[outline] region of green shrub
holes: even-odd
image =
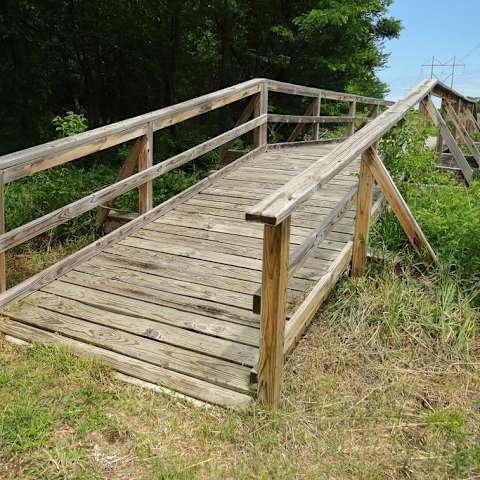
[[[385,138],[380,147],[385,162],[418,222],[424,231],[429,241],[443,263],[449,265],[463,278],[473,282],[477,281],[480,270],[480,251],[479,247],[480,231],[480,181],[476,180],[468,187],[451,174],[440,172],[435,169],[435,152],[424,147],[426,132],[417,132],[416,115],[412,114],[399,126],[393,129]],[[374,245],[381,245],[391,250],[398,250],[407,246],[408,240],[394,215],[390,212],[373,229],[372,240]]]
[[[63,116],[56,116],[52,119],[51,123],[55,129],[57,138],[61,138],[81,133],[87,130],[88,126],[87,120],[84,114],[79,114],[69,111]]]

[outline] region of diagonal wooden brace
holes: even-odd
[[[426,255],[430,263],[439,263],[436,255],[405,201],[375,149],[371,146],[365,153],[363,159],[366,165],[370,170],[377,183],[380,187],[386,199],[399,221],[411,243],[416,250]]]

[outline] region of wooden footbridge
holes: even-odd
[[[359,275],[367,257],[369,219],[378,212],[384,198],[397,215],[413,245],[432,262],[436,257],[376,152],[376,143],[418,103],[439,127],[441,136],[469,182],[472,170],[456,140],[461,137],[473,151],[477,149],[469,134],[477,126],[471,101],[436,81],[424,81],[398,103],[261,79],[255,79],[199,98],[77,135],[0,157],[1,185],[136,138],[116,183],[38,219],[0,235],[1,332],[26,341],[64,345],[79,354],[98,358],[125,376],[161,386],[197,399],[234,408],[246,404],[254,397],[271,406],[278,405],[284,357],[291,350],[340,276],[352,262],[352,274]],[[139,216],[72,255],[6,291],[4,252],[89,210],[99,208],[97,223],[102,224],[115,197],[139,187]],[[248,103],[235,128],[158,164],[153,163],[153,140],[155,131],[240,100]],[[151,182],[161,175],[219,147],[223,156],[232,140],[253,131],[255,148],[162,204],[153,207]],[[268,114],[268,102],[279,93],[312,98],[305,116]],[[268,124],[281,122],[297,124],[287,144],[267,144]],[[320,124],[346,124],[347,136],[331,140],[319,139]],[[338,102],[348,108],[348,115],[322,116],[322,102]],[[312,140],[295,142],[305,124],[313,124]],[[456,121],[454,134],[441,115],[444,110]],[[433,105],[431,96],[443,98],[442,112]],[[3,189],[0,193],[0,227],[3,223]]]

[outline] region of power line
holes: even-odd
[[[465,64],[457,62],[456,56],[453,57],[453,63],[447,62],[448,63],[443,63],[437,59],[433,55],[431,64],[422,64],[422,67],[431,67],[431,74],[430,78],[433,79],[434,76],[440,80],[435,73],[434,69],[438,67],[451,67],[451,73],[442,81],[446,82],[451,77],[451,88],[453,88],[455,74],[455,70],[460,67],[465,67]]]

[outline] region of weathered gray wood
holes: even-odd
[[[230,338],[218,338],[211,326],[208,330],[216,336],[183,328],[166,318],[161,322],[145,318],[143,316],[133,315],[128,311],[113,311],[117,307],[92,305],[92,299],[89,291],[85,299],[87,303],[82,302],[81,289],[72,285],[70,289],[77,293],[80,289],[80,297],[67,298],[42,291],[33,293],[29,298],[29,302],[36,307],[115,329],[171,345],[178,345],[190,350],[231,361],[235,363],[253,366],[256,360],[258,348],[240,343],[244,339],[251,339],[247,335]],[[222,330],[241,330],[238,326],[225,322]],[[203,320],[201,316],[191,314],[190,325]],[[251,340],[258,339],[258,330],[247,327],[244,330],[251,330],[253,334]],[[171,317],[175,316],[176,311],[171,311]],[[231,331],[227,331],[225,335],[230,335]],[[92,294],[99,296],[98,291]]]
[[[148,169],[153,166],[153,132],[152,125],[148,123],[147,130],[146,140],[144,143],[138,157],[138,171],[140,172]],[[153,185],[152,180],[149,180],[139,186],[139,210],[140,214],[145,213],[153,208]]]
[[[302,86],[268,79],[266,81],[270,91],[302,96],[312,97],[316,97],[319,95],[326,99],[346,101],[350,101],[355,100],[359,103],[366,104],[376,104],[388,106],[394,103],[381,99],[357,95],[338,92],[322,89]]]
[[[148,140],[144,135],[136,140],[135,144],[132,147],[127,158],[123,164],[115,181],[118,182],[132,175],[135,169],[138,165],[138,158],[140,153],[144,147],[144,143]],[[104,223],[108,216],[111,207],[113,203],[112,199],[111,201],[105,202],[98,210],[96,218],[96,228],[99,229]]]
[[[5,200],[4,173],[3,171],[0,171],[0,235],[5,232]],[[5,254],[3,251],[0,255],[0,294],[6,291],[7,287],[6,270],[6,261]]]
[[[278,408],[280,401],[280,391],[283,373],[283,354],[286,312],[286,297],[288,266],[290,223],[290,218],[288,218],[277,226],[265,225],[264,240],[262,279],[262,293],[260,344],[260,355],[258,367],[258,379],[257,396],[259,401],[272,408]]]
[[[246,213],[246,220],[266,223],[275,225],[279,223],[293,212],[298,205],[313,195],[314,192],[324,185],[348,165],[369,147],[379,140],[389,129],[398,123],[407,113],[412,108],[430,92],[437,83],[434,79],[422,82],[403,99],[392,106],[363,128],[340,144],[321,161],[314,164],[277,191],[271,194]]]
[[[254,97],[254,117],[262,117],[268,114],[268,90],[265,82],[261,86],[260,92]],[[267,123],[261,123],[254,131],[253,140],[255,146],[259,147],[267,144]]]
[[[331,265],[328,271],[308,294],[287,323],[285,330],[284,353],[286,353],[292,349],[298,339],[306,329],[319,307],[326,298],[341,274],[347,267],[351,259],[352,247],[352,242],[349,242]]]
[[[318,95],[316,99],[314,100],[313,105],[313,110],[312,114],[315,116],[321,116],[321,103],[322,99],[321,95]],[[318,141],[320,136],[320,131],[319,124],[315,124],[314,123],[312,132],[313,134],[313,139],[314,141]]]
[[[452,121],[455,127],[459,137],[461,138],[463,142],[468,148],[471,154],[480,167],[480,153],[461,120],[453,108],[451,104],[447,101],[445,106],[447,114]]]
[[[173,346],[108,327],[88,322],[31,305],[25,301],[19,303],[4,313],[10,318],[35,327],[39,327],[52,332],[57,332],[63,335],[97,346],[108,348],[113,351],[133,357],[176,372],[186,374],[209,381],[214,384],[241,392],[248,393],[249,389],[249,369],[226,361]]]
[[[466,181],[469,185],[472,182],[473,172],[464,155],[450,131],[445,121],[442,116],[438,111],[430,98],[425,98],[424,103],[425,107],[434,123],[439,130],[439,132],[462,171]],[[445,107],[446,109],[446,102]]]
[[[275,123],[309,123],[313,124],[340,123],[354,123],[355,117],[351,115],[347,116],[322,116],[292,115],[272,114],[268,114],[268,122]]]
[[[349,116],[353,119],[349,127],[348,132],[349,137],[355,133],[355,127],[356,109],[357,105],[356,100],[354,100],[350,102],[349,107]]]
[[[2,318],[0,322],[0,331],[12,335],[30,342],[39,342],[49,345],[62,345],[80,355],[98,359],[117,371],[160,385],[203,401],[233,408],[241,408],[251,403],[252,398],[245,394],[239,393],[228,388],[223,388],[208,382],[145,362],[126,355],[101,348],[70,338],[6,318]]]
[[[5,251],[73,218],[117,197],[122,194],[186,163],[216,148],[229,140],[252,130],[266,121],[266,116],[264,115],[231,130],[160,163],[146,169],[70,204],[14,229],[0,236],[0,252]]]
[[[92,130],[87,132],[16,152],[0,157],[0,169],[6,169],[4,181],[8,182],[34,173],[90,154],[147,134],[147,126],[151,121],[154,131],[170,126],[234,102],[259,92],[264,83],[263,79],[254,79],[165,108]]]
[[[237,168],[243,163],[254,157],[265,150],[261,147],[250,152],[236,161],[220,170],[213,173],[188,189],[178,194],[152,210],[87,246],[61,261],[12,288],[0,295],[0,308],[12,301],[22,298],[29,293],[54,280],[81,262],[87,260],[104,249],[126,237],[175,207],[178,204],[183,202],[192,196],[206,188],[218,178]]]

